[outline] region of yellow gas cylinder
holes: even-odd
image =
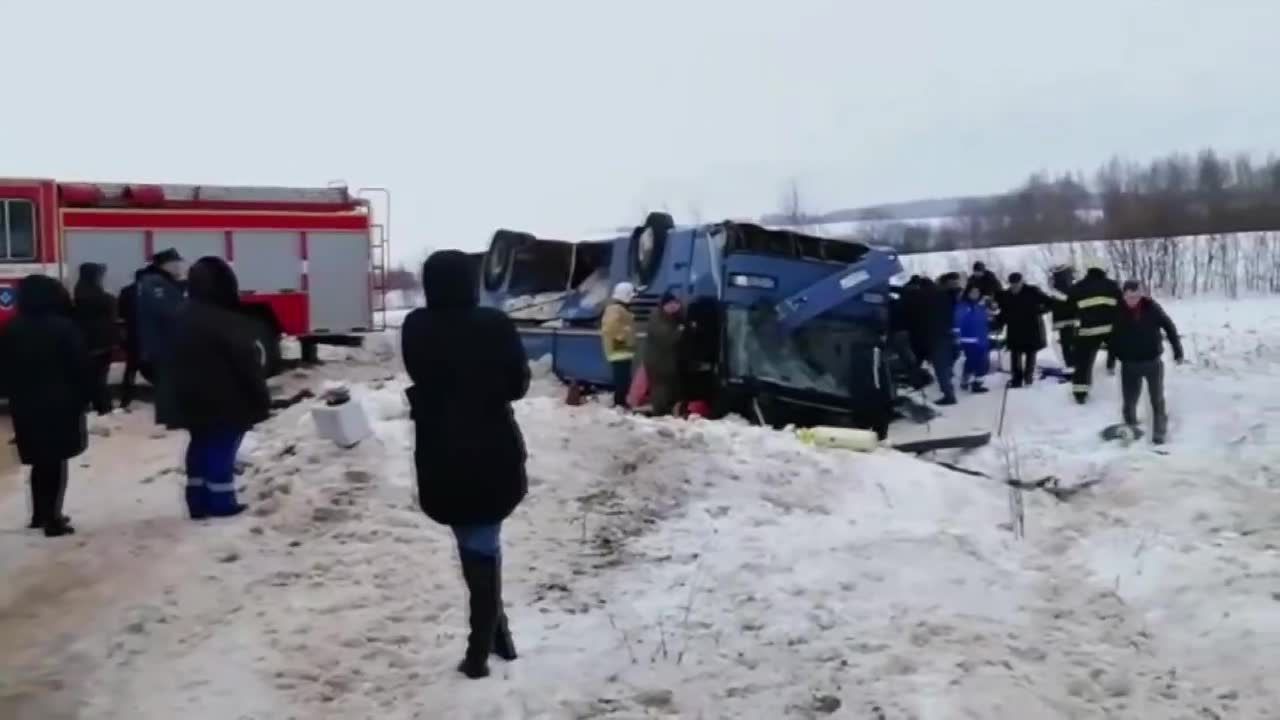
[[[880,445],[876,432],[860,429],[819,426],[811,428],[800,429],[796,431],[797,438],[803,443],[817,447],[835,448],[861,452],[872,452]]]

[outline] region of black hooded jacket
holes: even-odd
[[[921,332],[924,338],[925,350],[931,357],[954,346],[956,341],[954,331],[955,308],[958,301],[958,292],[931,281],[926,281],[918,291],[918,305],[920,317]]]
[[[136,304],[138,283],[148,270],[144,268],[135,272],[134,281],[121,289],[118,298],[117,311],[124,330],[124,344],[127,354],[137,357],[140,353],[139,340],[137,326]]]
[[[6,385],[19,455],[24,464],[57,462],[77,456],[87,448],[87,438],[85,410],[92,396],[93,381],[88,354],[82,337],[72,318],[73,309],[70,294],[55,278],[32,274],[18,283],[17,314],[6,328],[0,341],[0,359],[4,366],[0,376]]]
[[[80,266],[78,279],[74,289],[75,318],[91,355],[98,355],[111,352],[119,341],[115,298],[103,288],[103,278],[107,269],[105,265],[94,263],[85,263]]]
[[[478,278],[467,255],[453,250],[434,253],[422,267],[427,306],[409,313],[402,328],[402,356],[412,384],[406,392],[415,426],[415,458],[420,506],[429,517],[445,525],[490,524],[503,520],[515,509],[527,492],[524,442],[510,405],[525,396],[531,380],[527,359],[515,326],[506,315],[495,309],[478,307]]]
[[[246,431],[269,416],[270,396],[266,381],[265,354],[252,319],[240,312],[238,282],[231,268],[220,258],[206,257],[196,262],[190,269],[188,281],[188,300],[179,315],[173,349],[174,362],[168,378],[162,377],[161,383],[171,382],[173,417],[159,419],[164,424],[196,431],[209,430]]]

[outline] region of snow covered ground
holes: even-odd
[[[1076,407],[1063,386],[1044,384],[1009,394],[1002,442],[947,461],[991,477],[970,476],[888,450],[864,454],[808,448],[790,436],[737,423],[658,421],[620,416],[601,406],[566,407],[556,383],[543,376],[517,410],[530,449],[531,494],[505,529],[507,603],[522,658],[477,683],[456,676],[467,621],[451,538],[413,507],[409,428],[393,335],[284,380],[282,391],[346,377],[377,423],[377,437],[345,452],[315,439],[305,404],[283,412],[254,435],[243,456],[248,518],[195,524],[181,518],[178,436],[155,437],[145,412],[112,418],[95,430],[94,447],[74,468],[67,507],[81,533],[54,542],[21,530],[27,509],[21,477],[9,478],[0,508],[0,646],[0,718],[170,720],[174,718],[922,718],[1260,718],[1280,716],[1280,507],[1280,300],[1171,302],[1192,362],[1168,373],[1172,441],[1165,456],[1144,445],[1102,445],[1096,433],[1118,419],[1118,387],[1102,370],[1092,403]],[[1053,475],[1065,484],[1100,483],[1064,503],[1039,490],[1022,493],[1025,539],[1010,532],[1009,468],[1025,481]],[[966,398],[925,432],[996,423],[1002,394]]]

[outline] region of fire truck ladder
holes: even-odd
[[[391,219],[391,199],[389,189],[382,187],[359,188],[357,195],[361,197],[371,194],[382,195],[384,208],[383,223],[371,223],[371,300],[374,317],[374,330],[385,331],[387,327],[387,284]]]

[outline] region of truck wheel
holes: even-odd
[[[498,230],[492,238],[490,247],[484,258],[482,276],[484,288],[492,292],[501,289],[510,268],[517,247],[534,238],[529,235],[506,230]]]
[[[259,354],[259,360],[264,367],[267,377],[275,377],[283,371],[283,360],[281,346],[281,337],[273,322],[266,318],[254,318],[256,333],[255,343]]]
[[[632,266],[640,285],[647,285],[652,281],[659,267],[668,234],[674,227],[674,222],[670,215],[658,212],[649,213],[644,223],[633,231],[630,250]]]

